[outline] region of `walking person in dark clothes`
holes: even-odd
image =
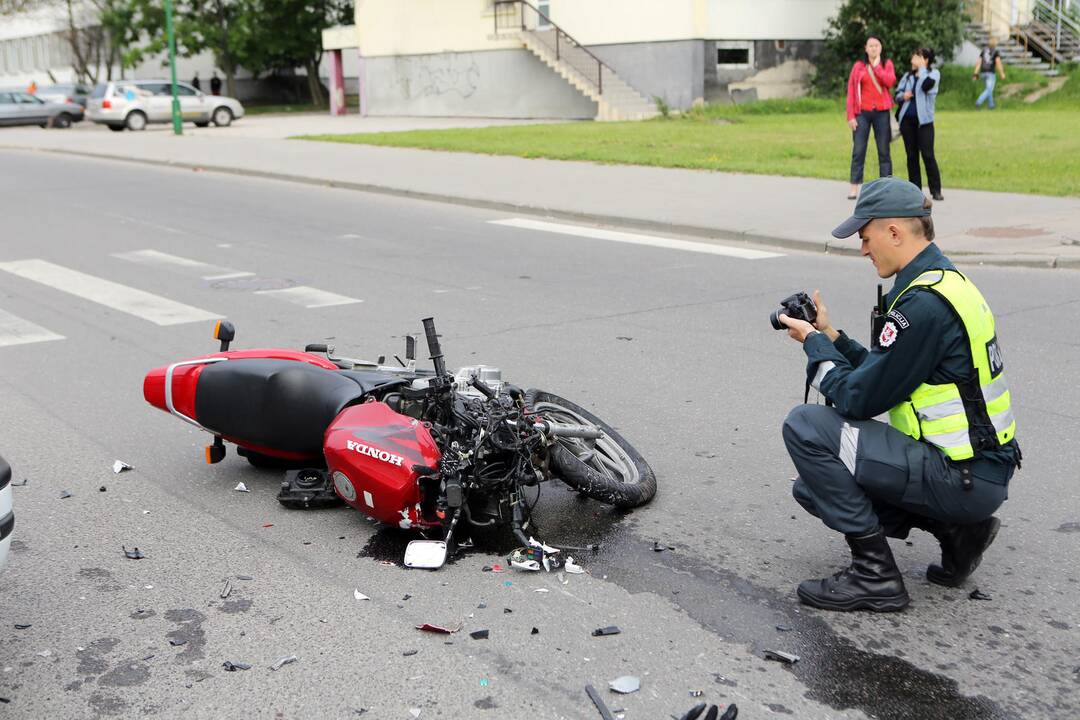
[[[779,318],[808,356],[807,378],[834,406],[803,404],[790,412],[783,426],[783,439],[798,472],[792,491],[796,501],[830,528],[844,534],[851,552],[851,565],[828,578],[803,581],[796,591],[801,602],[821,609],[891,611],[904,608],[910,600],[886,538],[906,538],[913,527],[932,533],[941,546],[941,564],[931,564],[925,573],[930,583],[958,587],[974,572],[1001,525],[993,514],[1007,497],[1009,482],[1022,457],[1015,439],[1016,426],[994,316],[979,290],[935,245],[930,199],[910,183],[892,177],[867,183],[851,217],[831,233],[838,238],[860,235],[862,256],[869,256],[880,278],[896,277],[872,326],[872,342],[869,350],[834,328],[818,292],[815,324],[781,314]],[[873,419],[887,411],[888,425]]]
[[[217,75],[215,70],[210,81],[211,94],[216,96],[220,95],[222,83],[221,79]]]
[[[198,72],[196,72],[191,82],[191,84],[197,91],[201,91],[201,82],[198,75]]]
[[[911,57],[911,70],[904,75],[897,85],[896,99],[899,106],[897,114],[905,147],[909,180],[921,189],[922,183],[919,155],[925,164],[929,190],[934,201],[943,201],[940,174],[934,151],[935,132],[934,127],[935,104],[940,85],[940,72],[932,67],[934,53],[928,48],[918,48]]]
[[[869,137],[872,127],[877,149],[880,178],[892,175],[890,148],[891,139],[890,112],[893,103],[891,89],[897,83],[892,60],[882,58],[882,44],[878,38],[871,37],[866,41],[864,57],[854,63],[849,77],[846,102],[848,124],[853,134],[853,146],[850,176],[851,188],[847,199],[856,199],[863,180],[865,159]]]

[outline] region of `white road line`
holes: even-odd
[[[166,326],[221,318],[221,315],[187,305],[147,292],[109,281],[39,259],[29,259],[10,262],[0,263],[0,269],[15,275],[140,318],[162,326]]]
[[[253,272],[236,271],[230,268],[215,265],[151,249],[143,249],[134,251],[112,254],[112,257],[142,265],[177,269],[199,275],[203,280],[218,280],[252,276]]]
[[[532,230],[585,237],[624,243],[732,257],[750,260],[783,257],[783,254],[715,244],[682,240],[575,225],[562,224],[522,218],[488,221],[493,224]]]
[[[362,300],[348,297],[308,286],[296,286],[287,289],[257,291],[253,294],[277,297],[287,301],[310,309],[350,304],[363,302]]]
[[[52,332],[42,327],[0,309],[0,347],[64,339],[64,336]]]

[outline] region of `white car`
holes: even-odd
[[[11,537],[14,526],[14,517],[12,497],[12,488],[10,484],[11,476],[11,469],[6,461],[0,456],[0,571],[2,571],[7,561],[7,555],[11,541]]]
[[[87,103],[87,118],[95,123],[107,125],[111,130],[120,131],[127,129],[134,131],[144,130],[149,123],[170,123],[172,119],[172,97],[171,82],[167,80],[119,80],[100,84],[96,86]],[[212,122],[219,127],[225,127],[244,115],[244,108],[238,100],[229,97],[206,94],[185,83],[178,82],[177,87],[181,116],[184,121],[192,122],[199,127],[206,127]]]

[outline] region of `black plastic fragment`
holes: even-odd
[[[653,548],[652,548],[654,552],[663,552],[665,549],[658,541],[654,541],[653,546]]]
[[[988,601],[992,599],[991,595],[981,592],[977,587],[968,595],[969,599],[974,600],[979,600]]]
[[[783,632],[787,632],[792,630],[794,629],[790,626],[782,625],[776,625],[776,630]]]
[[[240,670],[247,670],[251,669],[252,665],[247,663],[241,662],[225,661],[223,664],[224,669],[229,672],[234,672]]]
[[[513,610],[509,608],[504,608],[503,612],[505,613],[503,614],[512,614],[513,612]]]
[[[14,623],[14,628],[20,630],[28,629],[33,626],[31,625],[33,624],[22,624],[16,623],[15,625]]]
[[[585,686],[585,692],[595,705],[603,720],[614,720],[614,716],[604,702],[602,698],[593,686],[590,684]]]
[[[470,636],[474,639],[478,640],[483,639],[488,639],[490,632],[488,629],[475,630],[477,631],[470,632]]]
[[[598,628],[592,631],[592,636],[597,637],[603,636],[616,635],[621,633],[621,629],[616,626],[608,626],[606,627]]]
[[[132,551],[128,551],[125,546],[122,546],[122,550],[126,558],[136,560],[144,559],[146,557],[136,546]]]
[[[530,634],[533,635],[538,635],[540,631],[537,627],[533,627]],[[1080,670],[1080,668],[1077,669]]]
[[[106,492],[107,490],[106,485],[105,487],[104,485],[99,487],[99,492]]]
[[[188,641],[186,639],[174,638],[169,640],[170,645],[177,647],[185,645]]]
[[[707,704],[703,702],[696,705],[679,718],[679,720],[697,720],[707,708]]]
[[[418,654],[419,651],[415,649],[410,649],[412,650],[406,650],[401,654],[405,657],[410,657]]]
[[[66,499],[72,497],[73,497],[73,493],[67,490],[62,490],[60,494],[60,499]]]
[[[12,482],[9,484],[13,487],[19,487],[28,485],[29,481],[29,478],[24,478],[23,480],[16,482]]]

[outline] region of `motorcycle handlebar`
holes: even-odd
[[[538,420],[534,422],[534,426],[538,427],[544,432],[556,437],[574,437],[586,439],[600,439],[605,436],[604,432],[595,426],[568,424],[556,423],[546,420]]]
[[[430,358],[433,362],[437,376],[442,376],[446,374],[445,364],[435,327],[433,318],[429,317],[422,320],[426,337],[427,346],[429,350]]]
[[[326,353],[329,347],[325,344],[309,344],[305,346],[305,352],[312,353],[318,352],[319,353]]]

